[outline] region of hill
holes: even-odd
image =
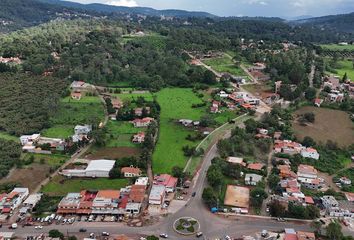
[[[51,20],[60,19],[87,18],[98,14],[90,13],[84,10],[72,9],[67,7],[51,4],[41,2],[33,0],[0,0],[0,32],[6,32],[36,25],[47,22]]]
[[[194,17],[216,17],[216,16],[206,12],[188,11],[172,9],[162,10],[157,10],[152,8],[144,7],[131,7],[115,6],[95,3],[91,4],[82,4],[74,2],[57,0],[39,0],[45,3],[55,4],[61,6],[84,10],[94,11],[104,13],[132,14],[139,14],[149,16],[159,16],[163,15],[169,17],[177,17],[181,18]]]
[[[332,15],[320,17],[305,19],[294,21],[293,22],[293,23],[298,24],[322,28],[330,30],[334,30],[336,31],[354,33],[354,24],[353,26],[354,18],[354,11],[353,13],[336,15]]]

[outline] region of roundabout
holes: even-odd
[[[173,224],[173,227],[174,231],[181,235],[186,235],[184,236],[196,234],[199,230],[200,229],[200,225],[199,221],[194,218],[190,217],[180,217],[182,218],[178,218]]]

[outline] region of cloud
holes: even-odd
[[[263,0],[246,0],[246,3],[250,4],[254,4],[265,5],[263,6],[268,5],[268,2]]]
[[[138,5],[136,1],[134,0],[112,0],[105,3],[107,4],[117,6],[133,7],[137,7]]]

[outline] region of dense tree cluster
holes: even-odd
[[[8,174],[10,169],[14,166],[20,162],[21,151],[20,146],[18,143],[12,141],[8,141],[1,139],[0,140],[0,178],[4,177]]]
[[[37,132],[48,126],[49,117],[56,112],[59,100],[62,95],[64,90],[67,86],[67,82],[50,77],[36,77],[24,74],[1,74],[0,77],[0,130],[8,132],[9,134],[16,135],[27,134]]]

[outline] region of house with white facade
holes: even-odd
[[[315,159],[318,160],[320,156],[316,149],[312,148],[308,147],[310,148],[303,148],[300,153],[302,157]]]
[[[149,204],[156,205],[162,205],[162,204],[164,201],[166,193],[166,189],[164,185],[153,185],[151,189],[151,191],[149,197]]]

